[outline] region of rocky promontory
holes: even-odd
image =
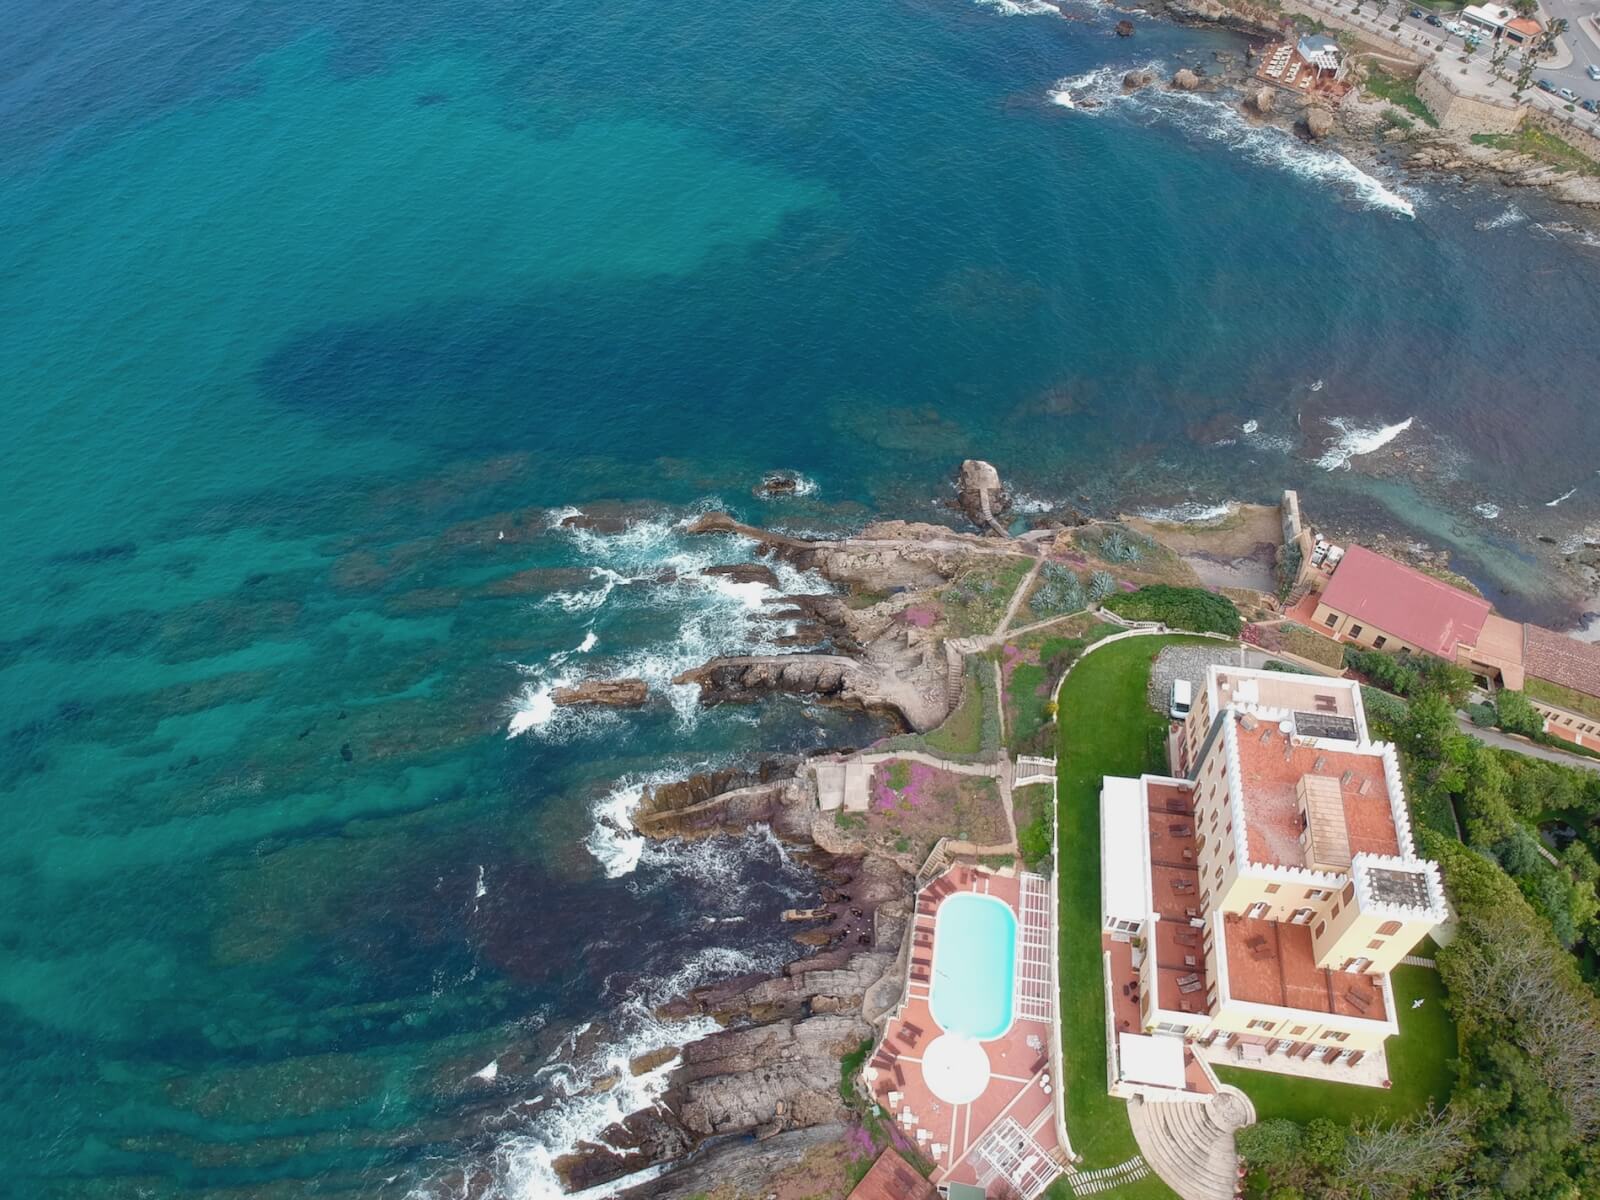
[[[645,680],[635,678],[585,680],[571,686],[555,688],[550,697],[556,706],[584,706],[588,705],[623,708],[639,707],[646,703],[650,694]]]

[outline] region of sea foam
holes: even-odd
[[[1369,454],[1387,445],[1412,427],[1415,417],[1410,417],[1393,424],[1376,426],[1360,425],[1347,418],[1333,417],[1326,422],[1337,432],[1337,436],[1329,439],[1328,448],[1317,461],[1317,465],[1328,471],[1350,467],[1353,458]]]

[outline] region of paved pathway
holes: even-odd
[[[1600,772],[1600,760],[1564,752],[1507,735],[1499,730],[1475,726],[1468,718],[1458,713],[1457,722],[1461,731],[1488,745],[1532,758],[1594,772]]]

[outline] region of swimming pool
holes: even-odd
[[[1014,965],[1018,923],[1010,907],[994,897],[964,892],[951,896],[941,904],[936,920],[932,988],[930,1003],[933,1018],[944,1030],[982,1041],[1000,1037],[1010,1028],[1013,1016]]]

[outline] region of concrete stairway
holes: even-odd
[[[1144,1158],[1163,1181],[1185,1200],[1232,1200],[1238,1183],[1234,1131],[1254,1121],[1254,1112],[1244,1095],[1230,1088],[1203,1101],[1188,1101],[1143,1103],[1136,1099],[1129,1103],[1130,1124]]]

